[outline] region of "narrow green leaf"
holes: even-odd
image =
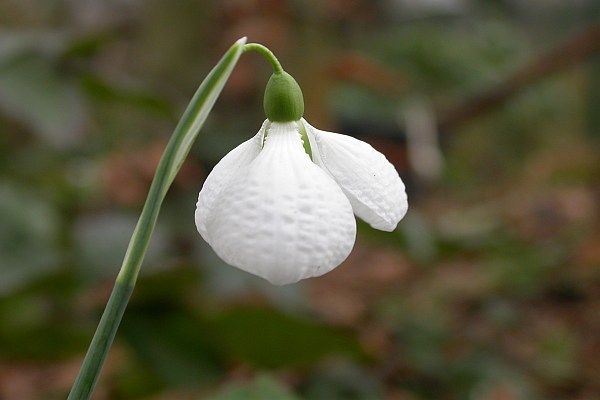
[[[241,38],[230,48],[201,84],[181,118],[165,150],[157,168],[147,199],[130,242],[114,288],[91,343],[78,376],[68,398],[70,400],[84,400],[90,398],[131,294],[164,198],[172,182],[180,168],[202,126],[239,58],[242,53],[246,38]]]

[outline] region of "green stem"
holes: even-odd
[[[263,56],[266,60],[270,62],[272,66],[275,73],[279,74],[283,72],[283,69],[279,61],[272,52],[266,47],[260,44],[256,43],[249,43],[244,46],[244,52],[253,51],[257,52]]]
[[[204,80],[195,94],[174,131],[160,161],[141,214],[131,239],[120,271],[117,277],[116,282],[75,382],[68,397],[69,400],[86,400],[90,398],[132,292],[164,198],[175,176],[179,170],[207,116],[244,49],[245,37],[234,44]]]

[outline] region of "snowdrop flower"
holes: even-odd
[[[304,108],[302,93],[295,80],[283,70],[279,62],[267,48],[257,43],[246,44],[246,38],[242,38],[233,44],[201,83],[176,127],[160,160],[143,209],[131,239],[109,300],[69,395],[68,400],[86,400],[90,398],[132,292],[165,196],[222,89],[241,55],[247,51],[258,51],[272,64],[274,72],[266,88],[264,103],[267,120],[256,135],[233,150],[220,161],[207,178],[199,195],[195,217],[199,232],[221,258],[230,264],[266,279],[275,284],[293,283],[305,278],[322,275],[339,265],[349,254],[354,244],[356,228],[353,212],[378,229],[393,230],[408,208],[404,187],[395,170],[383,156],[368,145],[350,137],[317,130],[302,119]]]
[[[304,107],[302,93],[296,81],[286,72],[276,70],[266,87],[264,105],[267,118],[256,135],[229,152],[214,168],[207,178],[199,194],[195,216],[198,231],[220,257],[229,264],[261,277],[277,285],[293,283],[306,278],[320,276],[332,270],[344,261],[352,250],[356,235],[355,214],[376,229],[392,232],[407,211],[408,204],[404,185],[393,165],[379,152],[366,143],[349,136],[316,129],[302,118]]]

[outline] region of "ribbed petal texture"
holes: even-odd
[[[367,143],[346,135],[323,131],[314,128],[303,119],[304,124],[311,145],[313,160],[334,178],[350,201],[355,214],[375,228],[386,231],[393,231],[407,212],[408,204],[404,185],[395,168],[384,156]]]
[[[203,238],[210,244],[211,240],[206,229],[206,224],[211,215],[217,199],[222,190],[230,184],[236,176],[245,171],[250,164],[259,153],[261,149],[266,128],[270,122],[266,119],[259,132],[252,138],[244,142],[228,153],[213,169],[206,179],[198,197],[195,214],[195,221],[197,229]]]
[[[216,195],[207,196],[209,208],[209,217],[200,221],[198,229],[205,228],[205,234],[216,253],[226,262],[239,268],[262,277],[275,284],[288,284],[310,277],[322,275],[339,265],[349,254],[355,241],[356,226],[350,203],[340,188],[331,177],[313,163],[304,151],[296,123],[272,123],[268,130],[263,149],[250,163],[237,166],[234,174],[218,174],[235,177]]]

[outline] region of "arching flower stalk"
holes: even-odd
[[[345,260],[353,248],[357,226],[352,212],[378,230],[393,231],[406,212],[408,207],[404,185],[393,165],[379,152],[366,143],[349,136],[319,130],[313,127],[303,118],[304,105],[302,92],[294,78],[284,71],[275,57],[265,48],[255,43],[246,48],[256,49],[266,56],[274,66],[274,72],[267,85],[264,100],[264,107],[267,118],[257,134],[231,151],[215,167],[206,180],[199,194],[195,216],[196,227],[202,236],[225,262],[279,285],[293,283],[303,279],[322,275],[332,270]]]
[[[246,51],[258,51],[271,63],[274,71],[265,91],[264,106],[267,119],[256,135],[233,150],[213,169],[200,192],[196,212],[196,224],[200,233],[222,259],[230,264],[279,284],[291,283],[309,277],[322,275],[339,265],[349,254],[354,244],[356,228],[353,212],[377,229],[392,231],[406,212],[407,204],[404,186],[393,166],[368,144],[347,136],[321,131],[312,127],[303,119],[304,105],[302,93],[296,81],[284,71],[279,62],[267,48],[258,44],[246,44],[246,38],[242,38],[233,45],[203,81],[180,120],[161,158],[141,214],[131,239],[116,282],[68,399],[85,400],[90,398],[132,292],[164,198],[210,111],[242,53]]]

